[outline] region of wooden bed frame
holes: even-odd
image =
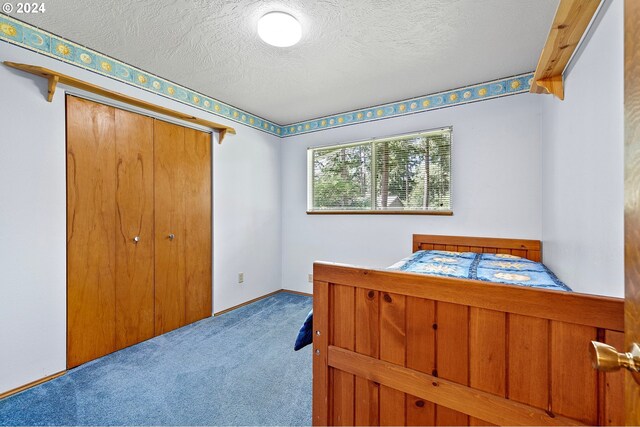
[[[624,300],[576,293],[567,293],[476,281],[317,262],[314,267],[313,425],[624,425],[622,372],[604,374],[592,369],[588,351],[589,341],[596,340],[623,347]],[[413,250],[428,249],[511,254],[537,261],[541,260],[541,241],[444,236],[413,235]]]

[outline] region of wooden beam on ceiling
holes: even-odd
[[[219,132],[219,137],[218,141],[220,144],[227,134],[237,134],[234,128],[176,111],[116,92],[101,87],[46,68],[36,66],[5,61],[5,65],[34,75],[42,77],[48,80],[48,88],[47,101],[51,102],[56,91],[57,84],[63,84],[95,94],[140,108],[212,129]]]
[[[548,37],[538,62],[531,86],[530,92],[540,94],[552,94],[560,99],[564,99],[564,88],[563,73],[600,5],[602,0],[560,0]]]

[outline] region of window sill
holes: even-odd
[[[338,210],[320,210],[316,211],[307,211],[307,215],[424,215],[447,216],[452,216],[454,211],[405,211],[383,210],[344,211]]]

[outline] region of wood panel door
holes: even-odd
[[[180,327],[186,324],[186,298],[185,217],[186,213],[185,202],[185,128],[155,119],[154,126],[155,217],[155,334],[159,335]]]
[[[153,158],[153,118],[121,110],[115,108],[116,200],[116,221],[115,236],[116,258],[116,349],[120,349],[154,337],[154,271]]]
[[[595,367],[606,372],[624,368],[624,419],[626,425],[640,425],[640,349],[640,80],[638,76],[640,69],[640,31],[637,24],[640,19],[640,3],[635,0],[626,0],[624,4],[624,154],[625,158],[624,175],[625,179],[624,190],[624,224],[625,274],[624,337],[617,334],[612,337],[605,337],[606,345],[602,343],[592,343],[592,360]],[[616,409],[623,412],[619,405]]]
[[[640,28],[638,24],[640,17],[640,2],[633,0],[626,0],[624,8],[624,34],[625,53],[624,76],[625,162],[625,210],[624,214],[625,228],[625,331],[624,348],[617,347],[619,351],[627,352],[632,351],[633,345],[640,345],[640,77]],[[640,372],[625,372],[625,417],[627,425],[640,425]]]
[[[211,156],[210,136],[206,133],[156,120],[154,129],[155,208],[156,246],[155,250],[156,290],[155,304],[156,334],[161,334],[204,318],[211,316],[212,293],[211,282]]]
[[[184,186],[184,193],[186,210],[185,215],[185,244],[186,280],[185,285],[186,301],[185,315],[187,324],[212,316],[212,230],[211,153],[211,138],[209,134],[192,129],[185,129],[184,154],[183,170],[185,179]]]
[[[73,367],[211,315],[212,290],[211,285],[211,146],[208,134],[79,98],[67,96],[68,308],[68,367]]]
[[[67,366],[71,368],[111,352],[116,349],[116,328],[115,315],[116,245],[115,240],[116,216],[115,189],[116,185],[115,164],[115,113],[114,108],[69,96],[66,101],[67,117],[67,293]]]

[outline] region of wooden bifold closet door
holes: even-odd
[[[114,108],[116,129],[115,145],[116,149],[116,269],[116,350],[126,347],[150,338],[154,336],[154,219],[153,202],[154,188],[153,165],[153,119]]]
[[[156,310],[155,317],[156,333],[161,334],[211,315],[211,295],[210,286],[203,286],[211,276],[211,184],[210,147],[208,135],[195,130],[160,121],[155,121],[155,156],[156,192],[155,201],[156,223],[156,254],[155,259],[156,281]]]
[[[67,96],[67,262],[68,273],[67,318],[67,366],[72,367],[211,315],[211,154],[208,134],[72,96]]]

